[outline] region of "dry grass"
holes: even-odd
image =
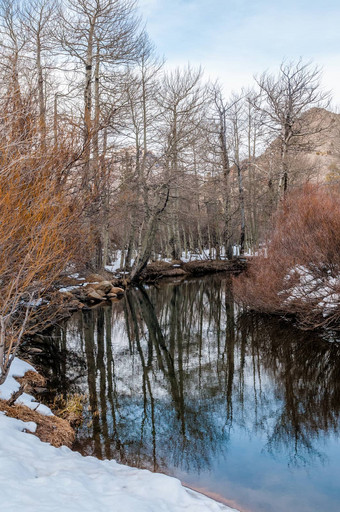
[[[51,406],[52,409],[57,416],[67,421],[74,427],[78,426],[82,423],[83,419],[83,411],[84,403],[86,400],[86,396],[79,394],[73,394],[71,395],[60,395],[56,396],[52,405]]]
[[[40,374],[35,371],[31,370],[28,370],[23,377],[19,377],[15,379],[22,385],[20,386],[26,386],[26,388],[45,387],[46,385],[46,379]]]
[[[19,419],[25,422],[35,422],[37,426],[36,432],[32,435],[36,435],[41,441],[49,443],[53,446],[57,447],[64,446],[71,447],[74,441],[75,436],[74,431],[67,420],[53,416],[46,416],[42,415],[36,411],[30,409],[26,406],[22,405],[17,405],[9,406],[6,400],[0,400],[0,411],[5,412],[8,417]]]

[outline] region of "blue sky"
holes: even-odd
[[[166,58],[169,67],[182,66],[189,62],[195,66],[202,65],[207,76],[215,79],[219,77],[227,92],[239,89],[242,85],[247,86],[252,83],[252,76],[267,69],[275,71],[282,59],[293,60],[301,57],[306,61],[311,60],[323,68],[323,85],[327,90],[332,89],[336,106],[340,104],[340,0],[288,0],[282,1],[252,0],[139,0],[140,10],[146,22],[148,31],[160,54]]]

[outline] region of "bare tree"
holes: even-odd
[[[12,112],[21,111],[23,106],[22,101],[20,78],[20,74],[23,70],[23,62],[27,41],[22,21],[19,1],[5,0],[0,5],[0,36],[1,60],[0,64],[2,69],[3,86],[7,91],[8,98],[12,105]]]
[[[139,21],[135,14],[135,2],[131,0],[68,0],[63,7],[62,25],[59,36],[60,45],[70,60],[69,64],[80,68],[82,79],[81,86],[84,100],[82,113],[84,144],[82,190],[88,197],[88,216],[97,244],[95,266],[100,269],[103,265],[103,236],[104,238],[104,251],[106,255],[107,234],[103,232],[97,215],[101,208],[103,184],[107,184],[107,180],[102,181],[103,165],[107,157],[108,128],[112,125],[112,116],[116,109],[115,86],[115,79],[118,67],[128,62],[135,61],[139,53],[138,33]],[[99,138],[99,132],[104,133],[100,142]]]
[[[83,88],[84,106],[83,110],[84,132],[84,143],[86,150],[84,154],[85,165],[84,176],[84,187],[89,189],[91,178],[90,174],[91,142],[94,131],[98,130],[99,115],[98,111],[99,107],[100,85],[109,71],[110,66],[116,66],[120,63],[128,61],[137,56],[136,33],[138,26],[138,21],[134,15],[134,2],[130,0],[69,0],[63,7],[62,25],[59,37],[62,49],[74,60],[76,65],[80,65],[83,75]],[[92,112],[94,108],[93,96],[95,96],[96,113]]]
[[[171,217],[170,226],[171,234],[170,239],[173,259],[180,259],[181,239],[179,224],[179,213],[181,194],[181,183],[185,174],[185,170],[192,156],[191,151],[194,142],[197,138],[199,129],[204,116],[207,100],[206,91],[201,83],[202,73],[200,69],[194,70],[189,67],[183,70],[178,69],[164,75],[162,87],[159,96],[159,105],[162,111],[162,124],[159,136],[163,146],[162,151],[164,168],[172,187],[170,197]]]
[[[225,247],[225,253],[228,258],[232,258],[232,244],[231,221],[231,193],[230,178],[231,166],[230,162],[228,138],[229,134],[228,125],[228,118],[227,116],[230,106],[225,100],[221,88],[218,84],[215,84],[212,89],[213,117],[215,120],[215,128],[217,136],[217,142],[215,152],[217,152],[219,163],[222,173],[222,183],[224,210],[224,220],[223,239]]]
[[[40,133],[42,148],[44,150],[46,143],[46,105],[47,101],[46,96],[46,77],[52,65],[48,62],[48,58],[51,54],[51,50],[53,45],[53,39],[52,34],[56,27],[56,22],[57,6],[55,0],[34,0],[23,6],[21,14],[23,26],[27,37],[27,47],[29,54],[32,54],[33,66],[36,70],[37,80],[39,119]]]
[[[309,63],[304,63],[300,59],[297,63],[283,61],[277,76],[265,72],[259,77],[255,79],[259,88],[259,95],[254,100],[254,105],[263,115],[263,119],[266,127],[278,144],[280,158],[279,181],[279,195],[284,195],[288,188],[290,171],[288,161],[289,153],[308,143],[310,136],[322,130],[320,123],[306,125],[303,121],[303,115],[308,109],[326,107],[329,103],[329,93],[322,91],[320,84],[321,73],[319,68]]]
[[[246,123],[247,119],[246,116],[245,103],[243,94],[239,95],[233,94],[230,100],[228,111],[228,116],[231,127],[230,141],[231,155],[232,160],[237,172],[238,194],[238,203],[240,214],[240,236],[239,240],[240,254],[244,254],[245,245],[246,227],[245,208],[244,179],[243,174],[247,164],[245,157],[242,153],[242,149],[245,147]]]
[[[130,130],[135,149],[135,169],[134,182],[129,184],[130,190],[134,192],[135,200],[130,210],[131,214],[131,226],[127,248],[126,261],[127,269],[130,265],[133,251],[136,245],[136,236],[145,219],[149,214],[149,209],[152,203],[150,199],[149,188],[153,181],[154,168],[157,163],[157,156],[151,152],[155,145],[157,119],[159,115],[159,108],[156,100],[160,87],[159,74],[163,65],[155,55],[154,48],[145,34],[141,42],[141,53],[136,65],[130,72],[126,85],[129,108]]]

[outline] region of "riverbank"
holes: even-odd
[[[34,421],[25,421],[10,417],[3,411],[0,411],[0,484],[1,504],[3,512],[51,512],[61,509],[68,512],[92,511],[107,512],[234,512],[236,511],[182,486],[179,480],[160,474],[121,465],[112,460],[100,460],[93,457],[84,457],[64,446],[56,448],[36,437],[37,425]],[[26,372],[35,370],[30,364],[16,359],[13,364],[6,382],[0,386],[0,399],[7,400],[19,389],[20,385],[16,378],[22,378]],[[38,403],[29,394],[22,394],[15,403],[47,418],[54,416],[49,408]]]
[[[118,269],[113,272],[106,270],[101,273],[91,274],[81,274],[77,273],[70,276],[66,276],[57,283],[59,302],[64,308],[65,313],[71,313],[80,309],[87,309],[97,305],[103,302],[115,302],[120,300],[123,296],[126,288],[135,284],[149,283],[156,283],[163,279],[175,278],[180,279],[224,272],[229,272],[234,274],[238,274],[242,272],[247,268],[248,262],[247,258],[234,258],[230,260],[196,260],[187,262],[180,260],[170,262],[166,261],[159,261],[150,263],[144,270],[137,281],[132,283],[129,278],[129,273],[121,271]]]
[[[73,394],[84,396],[83,423],[78,431],[76,448],[81,454],[116,460],[120,463],[169,474],[199,490],[235,500],[229,506],[253,511],[322,510],[337,511],[338,428],[338,376],[339,344],[326,342],[319,336],[294,329],[291,324],[269,316],[245,315],[232,301],[229,275],[223,273],[199,278],[163,280],[156,286],[130,287],[124,300],[112,305],[94,307],[84,313],[80,312],[22,348],[33,350],[32,364],[43,371],[50,384],[48,392],[40,397],[46,404],[55,403],[54,396]],[[304,468],[290,470],[294,460],[302,460],[311,476],[307,478]],[[304,435],[296,439],[290,423],[291,418],[299,418],[296,426]],[[291,434],[281,443],[281,427]],[[309,411],[302,416],[297,415],[299,410]],[[311,449],[305,452],[305,442]]]
[[[140,282],[153,282],[163,278],[180,276],[187,277],[200,276],[222,272],[228,272],[239,273],[246,269],[247,265],[247,258],[234,258],[230,260],[197,260],[186,262],[180,260],[171,262],[171,263],[161,261],[152,263],[148,265],[141,275]]]

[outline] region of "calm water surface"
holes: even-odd
[[[49,356],[53,362],[52,385],[57,393],[86,393],[85,422],[78,432],[77,449],[83,453],[105,458],[113,458],[122,463],[174,475],[187,484],[223,498],[242,511],[259,512],[340,512],[340,452],[339,429],[340,391],[340,343],[296,330],[289,323],[244,313],[233,303],[231,283],[227,277],[215,276],[200,279],[130,290],[120,302],[75,315],[65,324],[55,329],[49,339]]]

